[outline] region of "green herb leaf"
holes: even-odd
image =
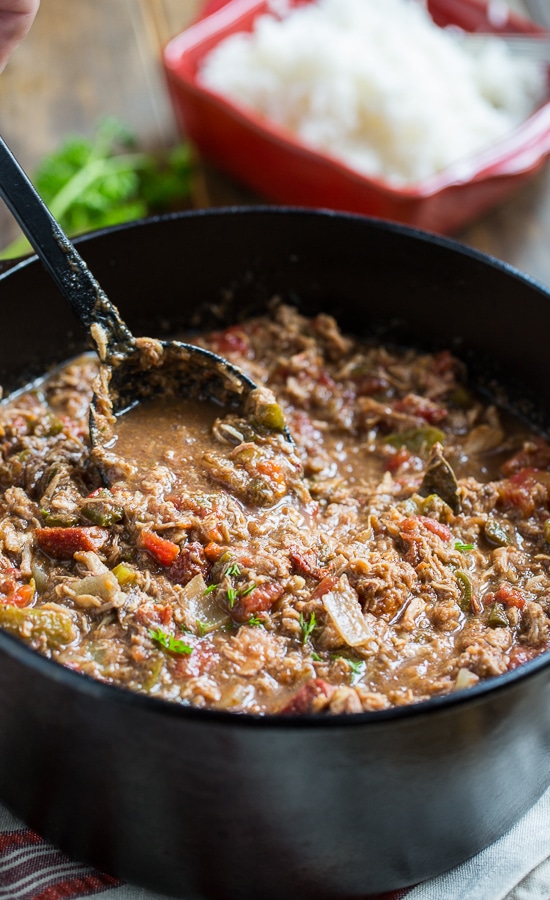
[[[256,584],[252,583],[251,585],[246,588],[239,591],[239,596],[244,597],[248,595],[256,588]]]
[[[241,569],[237,563],[231,563],[225,571],[225,575],[231,577],[238,577],[241,573]]]
[[[312,659],[317,662],[322,661],[322,659],[320,655],[313,651],[312,650],[311,657]]]
[[[306,643],[313,631],[316,626],[316,620],[315,613],[312,613],[308,621],[303,615],[303,613],[300,613],[299,620],[300,627],[302,631],[302,643]]]
[[[87,231],[125,222],[150,213],[168,211],[181,205],[190,196],[192,168],[189,147],[183,145],[161,155],[135,151],[135,139],[126,126],[114,118],[110,117],[101,121],[91,139],[80,136],[71,136],[56,150],[43,159],[33,178],[35,186],[65,231],[71,236]],[[31,249],[25,238],[21,236],[0,254],[1,259],[28,253]]]
[[[353,677],[352,681],[359,677],[363,673],[366,664],[364,660],[360,660],[350,658],[342,654],[336,653],[331,656],[332,659],[342,659],[347,663],[351,670]]]
[[[213,585],[208,586],[204,592],[204,596],[211,593],[218,588],[218,584],[211,584]]]
[[[157,643],[164,648],[171,652],[190,655],[193,651],[193,648],[188,645],[183,641],[168,634],[158,627],[157,629],[149,629],[149,636]]]
[[[264,624],[264,619],[255,614],[252,614],[249,618],[246,624],[250,626],[259,626]]]
[[[362,660],[357,660],[347,659],[348,665],[349,665],[354,676],[358,676],[361,675],[365,667],[365,662]]]
[[[454,546],[456,551],[463,552],[467,552],[471,551],[475,549],[475,545],[470,543],[463,543],[459,541],[456,541]]]
[[[229,605],[231,609],[233,608],[238,595],[238,591],[234,588],[227,588],[227,598],[229,602]]]

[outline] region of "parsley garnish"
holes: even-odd
[[[469,543],[465,543],[458,541],[456,541],[454,546],[456,551],[462,552],[466,552],[471,551],[475,549],[474,544]]]
[[[365,667],[365,661],[352,659],[342,654],[334,653],[331,658],[336,660],[341,659],[346,662],[349,666],[351,670],[354,677],[355,678],[361,675]]]
[[[193,651],[193,648],[188,645],[183,641],[168,634],[158,627],[157,629],[149,629],[149,636],[156,642],[169,651],[180,654],[186,654],[190,655]]]
[[[354,676],[358,676],[363,672],[366,663],[362,660],[356,660],[346,659],[351,669]]]
[[[303,615],[303,613],[300,613],[299,620],[300,627],[302,631],[302,643],[305,644],[308,639],[316,626],[316,620],[315,613],[312,613],[308,621]]]
[[[72,235],[139,218],[154,212],[167,211],[188,198],[191,190],[191,158],[188,144],[180,145],[161,155],[136,151],[134,137],[125,125],[111,116],[100,122],[93,137],[74,136],[67,138],[61,146],[43,159],[33,178],[36,188],[66,232]],[[3,258],[29,253],[31,248],[25,237],[20,237],[1,253]]]

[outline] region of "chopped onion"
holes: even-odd
[[[203,633],[214,630],[227,623],[229,619],[228,613],[219,606],[212,592],[207,592],[207,586],[201,573],[191,579],[183,589],[180,595],[180,602],[185,610],[189,627],[197,627]]]
[[[363,614],[362,609],[356,594],[351,587],[346,576],[341,576],[336,589],[326,593],[322,598],[324,606],[333,624],[345,643],[352,647],[368,643],[374,639],[374,635],[369,628]]]
[[[463,452],[468,456],[490,451],[495,449],[501,445],[504,438],[504,434],[500,428],[485,424],[481,424],[471,430],[463,446]]]
[[[471,687],[479,681],[479,677],[468,669],[466,668],[460,668],[455,682],[454,690],[459,690]]]
[[[70,597],[80,606],[84,608],[98,608],[105,609],[105,603],[109,606],[121,606],[124,602],[125,596],[120,590],[120,586],[114,574],[107,570],[100,574],[93,574],[63,585],[63,593]]]

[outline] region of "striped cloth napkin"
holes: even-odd
[[[511,831],[490,847],[457,868],[420,885],[407,889],[370,897],[365,896],[363,900],[474,900],[550,900],[550,788],[540,800]],[[166,900],[165,895],[134,887],[73,860],[49,844],[0,807],[0,900],[72,900],[101,895],[103,900]],[[201,900],[197,896],[181,895],[186,900]]]

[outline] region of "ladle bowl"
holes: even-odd
[[[90,412],[90,438],[93,449],[99,451],[113,440],[116,417],[141,402],[164,394],[169,394],[217,404],[221,410],[240,409],[246,415],[247,403],[255,392],[264,391],[239,369],[215,353],[188,343],[159,341],[149,338],[135,338],[79,254],[37,192],[4,140],[0,136],[0,195],[4,200],[82,326],[87,330],[101,362],[100,374],[97,380]],[[101,467],[101,452],[96,457]],[[289,433],[285,430],[286,440],[291,440]]]

